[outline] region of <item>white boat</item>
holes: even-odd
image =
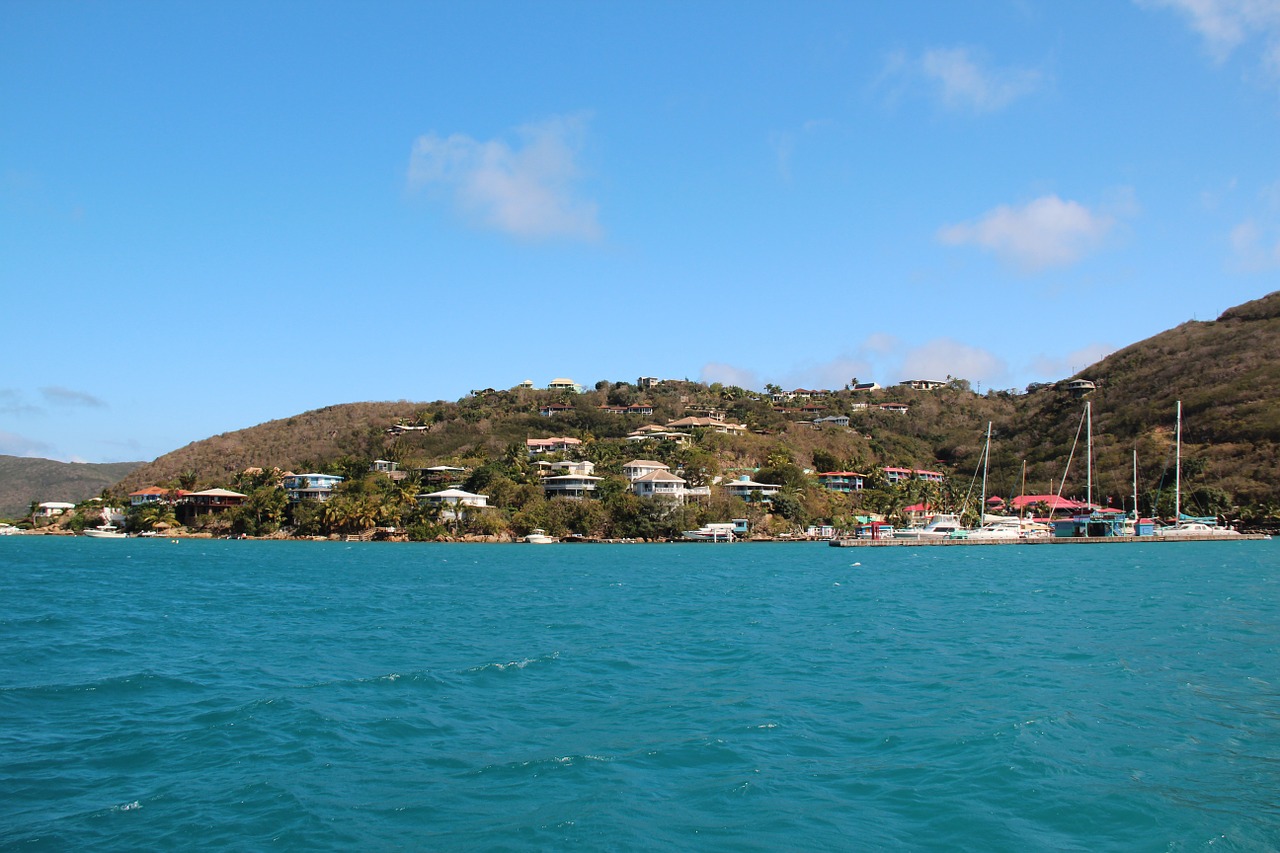
[[[23,532],[18,528],[6,523],[4,524],[0,524],[0,536],[15,535],[21,534]]]
[[[1170,539],[1186,538],[1191,539],[1230,538],[1242,536],[1239,532],[1231,528],[1208,524],[1198,521],[1182,521],[1177,524],[1157,529],[1154,534],[1159,538]]]
[[[964,528],[959,518],[952,514],[938,514],[933,516],[927,524],[922,527],[912,527],[894,530],[893,538],[897,540],[933,540],[954,538],[962,532]]]
[[[733,523],[709,523],[695,531],[683,531],[682,535],[686,539],[693,541],[728,542],[734,541]]]
[[[116,526],[109,524],[103,524],[95,528],[83,530],[85,536],[93,538],[108,538],[113,539],[126,538],[127,534],[119,530]]]
[[[968,541],[980,540],[1017,540],[1023,538],[1022,523],[1020,519],[1015,517],[1006,517],[989,523],[980,528],[968,532],[964,537]]]
[[[555,537],[548,535],[545,530],[539,528],[534,530],[525,537],[525,542],[532,544],[552,544],[560,541]]]

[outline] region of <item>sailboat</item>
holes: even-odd
[[[1180,539],[1229,538],[1239,537],[1241,533],[1231,528],[1218,526],[1214,518],[1210,524],[1209,520],[1182,516],[1180,502],[1180,469],[1181,429],[1182,417],[1181,400],[1177,401],[1175,457],[1175,521],[1173,525],[1161,528],[1155,531],[1157,537],[1168,539]]]

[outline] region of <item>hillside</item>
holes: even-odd
[[[786,480],[786,468],[872,472],[882,465],[942,470],[961,494],[972,481],[980,459],[986,423],[993,423],[989,494],[1056,493],[1067,473],[1066,496],[1085,497],[1083,437],[1068,473],[1066,463],[1079,430],[1085,401],[1091,403],[1094,444],[1094,498],[1120,507],[1131,501],[1133,454],[1137,452],[1142,503],[1171,501],[1175,402],[1182,399],[1184,411],[1184,506],[1207,513],[1280,503],[1280,292],[1229,310],[1212,322],[1191,322],[1122,349],[1077,375],[1095,382],[1097,389],[1081,399],[1059,384],[1016,393],[1001,390],[975,395],[962,379],[930,392],[895,386],[873,392],[837,390],[818,399],[778,399],[736,387],[671,380],[646,390],[626,382],[601,382],[583,394],[525,388],[480,391],[456,402],[377,402],[336,405],[196,442],[133,470],[120,485],[125,490],[183,480],[208,486],[229,484],[244,468],[360,473],[376,458],[396,459],[405,468],[450,464],[476,469],[499,463],[515,478],[525,438],[566,435],[584,439],[583,452],[605,474],[618,474],[625,459],[643,454],[623,437],[640,426],[712,411],[750,430],[741,436],[705,435],[691,448],[667,447],[643,451],[681,470],[726,477],[761,469]],[[850,427],[812,426],[814,416],[848,415]],[[652,415],[617,414],[604,406],[651,405]],[[907,415],[879,409],[890,401],[909,405]],[[399,434],[389,430],[397,422],[417,428]],[[560,407],[552,418],[538,413],[551,403]],[[798,493],[815,490],[795,482]]]
[[[1137,450],[1141,491],[1158,485],[1162,476],[1170,488],[1173,476],[1176,403],[1183,402],[1183,470],[1192,487],[1222,491],[1240,505],[1280,501],[1280,291],[1225,311],[1216,321],[1189,322],[1118,351],[1077,375],[1097,383],[1097,390],[1086,397],[1093,405],[1096,464],[1112,493],[1130,494],[1133,451]],[[1083,404],[1060,392],[1026,394],[1013,430],[1026,457],[1043,464],[1063,458],[1075,431]]]
[[[76,502],[98,495],[102,490],[115,484],[143,463],[133,462],[104,464],[84,463],[67,463],[46,459],[0,455],[0,517],[17,518],[27,514],[31,501],[59,501]]]

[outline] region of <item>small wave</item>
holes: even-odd
[[[531,665],[553,661],[559,658],[561,652],[557,651],[546,656],[535,658],[527,658],[505,662],[497,662],[480,665],[467,669],[466,673],[499,672],[504,672],[511,669],[522,670]]]
[[[135,800],[129,803],[118,805],[112,808],[115,811],[130,811],[139,809],[142,807],[140,801]]]

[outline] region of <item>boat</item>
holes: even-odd
[[[696,530],[682,532],[683,538],[693,541],[728,542],[734,541],[734,523],[709,523]]]
[[[1175,459],[1175,502],[1174,513],[1175,523],[1155,530],[1155,536],[1164,539],[1200,539],[1233,538],[1241,536],[1239,532],[1231,528],[1218,526],[1216,518],[1195,518],[1182,515],[1180,501],[1181,405],[1181,400],[1177,401]]]
[[[545,530],[538,528],[533,530],[530,534],[526,535],[524,541],[531,544],[552,544],[560,541],[555,537],[548,535]]]
[[[1167,539],[1201,539],[1236,538],[1242,535],[1237,530],[1198,520],[1184,520],[1172,525],[1156,529],[1155,534],[1158,538]]]
[[[102,524],[95,528],[83,530],[84,535],[91,538],[115,539],[122,538],[127,538],[127,534],[112,524]]]
[[[1022,520],[1016,517],[1007,517],[994,520],[977,529],[969,531],[962,537],[967,541],[1010,540],[1014,541],[1024,538]],[[987,520],[994,517],[986,515]]]
[[[936,514],[923,527],[911,527],[893,530],[892,537],[896,540],[934,540],[954,538],[963,532],[965,528],[958,517],[953,514]]]
[[[21,534],[23,532],[21,529],[6,523],[2,523],[0,526],[0,536],[15,535]]]

